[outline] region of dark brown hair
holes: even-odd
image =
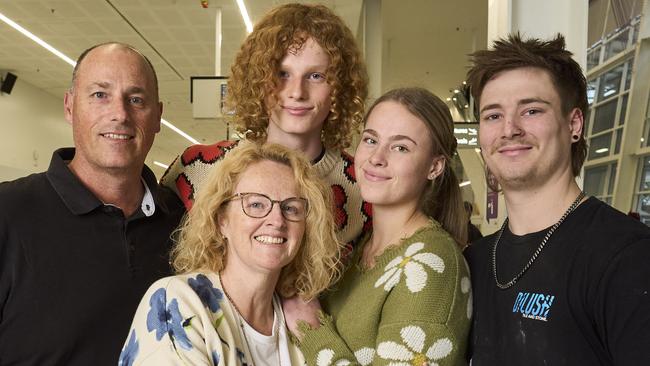
[[[452,160],[457,148],[457,143],[454,133],[453,121],[448,106],[439,98],[427,90],[419,87],[393,89],[384,94],[373,103],[366,116],[366,120],[376,106],[384,101],[393,101],[403,106],[413,115],[423,122],[427,128],[432,142],[433,156],[442,156],[445,162],[444,171],[427,185],[420,201],[420,209],[427,215],[437,220],[462,248],[467,243],[467,227],[466,216],[457,177],[452,169]]]
[[[486,84],[501,72],[519,68],[530,67],[541,69],[549,74],[561,101],[562,113],[567,116],[575,107],[581,110],[584,119],[587,110],[586,79],[579,64],[571,57],[572,53],[565,49],[565,39],[560,33],[553,39],[546,41],[534,38],[522,40],[520,33],[514,33],[503,39],[495,41],[491,50],[481,50],[470,55],[472,64],[466,78],[476,105],[475,111],[479,110],[481,94]],[[573,143],[571,147],[571,162],[573,175],[578,176],[586,157],[587,149],[583,128],[582,133],[578,141]]]
[[[266,14],[256,25],[253,31],[245,40],[231,68],[231,78],[228,84],[227,107],[234,112],[233,120],[239,132],[246,134],[247,138],[256,141],[265,141],[269,119],[267,102],[272,104],[277,102],[276,92],[280,83],[278,73],[282,61],[288,52],[301,49],[305,42],[310,38],[317,42],[329,57],[330,64],[326,73],[326,80],[332,86],[331,99],[331,110],[324,124],[321,139],[326,148],[344,148],[349,146],[352,132],[357,130],[363,119],[364,104],[367,93],[367,79],[366,68],[352,32],[336,14],[323,5],[287,4],[276,7]]]

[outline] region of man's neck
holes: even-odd
[[[310,162],[319,157],[323,149],[323,145],[319,135],[309,136],[290,134],[285,134],[279,135],[270,131],[266,142],[280,144],[293,150],[302,152]]]
[[[572,176],[570,181],[550,182],[543,186],[530,189],[520,190],[509,190],[504,186],[504,196],[508,213],[509,229],[516,235],[522,235],[539,231],[549,227],[556,223],[571,205],[581,191]]]
[[[94,169],[86,164],[81,164],[73,159],[68,166],[73,173],[82,183],[87,188],[100,200],[105,204],[110,204],[118,207],[122,210],[125,217],[129,217],[140,208],[144,194],[144,189],[139,171],[121,172],[110,172],[98,169]]]

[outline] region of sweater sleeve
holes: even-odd
[[[441,365],[464,365],[471,313],[470,282],[466,264],[461,254],[447,238],[442,238],[447,245],[443,246],[420,242],[406,243],[402,251],[392,256],[392,260],[380,268],[373,291],[385,290],[386,296],[383,305],[375,339],[370,342],[374,348],[351,349],[337,331],[335,322],[327,316],[321,318],[321,327],[306,332],[301,344],[301,348],[309,365],[333,365],[346,363],[362,365],[415,364],[420,365],[426,362]],[[363,312],[363,304],[358,304],[357,312]]]
[[[170,277],[159,280],[150,287],[144,296],[137,310],[127,339],[119,359],[118,365],[195,365],[216,366],[224,357],[222,343],[214,340],[216,332],[211,332],[222,319],[219,308],[220,290],[213,287],[206,276],[199,275],[196,279],[180,277]]]
[[[182,172],[183,166],[182,168],[181,157],[179,154],[174,160],[171,164],[167,169],[161,178],[159,184],[166,187],[170,188],[176,195],[180,197],[179,191],[176,186],[176,182],[177,178]]]
[[[301,323],[300,328],[304,336],[299,346],[305,357],[306,365],[315,365],[319,366],[330,365],[365,365],[371,363],[358,363],[354,353],[339,334],[331,316],[321,313],[319,317],[320,319],[320,327],[313,329]],[[374,355],[374,350],[370,350]]]

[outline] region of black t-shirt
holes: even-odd
[[[502,290],[496,286],[493,273],[492,256],[495,234],[479,240],[466,250],[465,254],[471,269],[474,300],[474,315],[471,342],[473,366],[490,365],[650,365],[650,228],[628,217],[594,198],[589,198],[578,207],[554,233],[537,259],[526,273],[510,288]],[[506,229],[498,245],[497,266],[500,283],[506,283],[522,269],[542,241],[548,229],[522,236],[515,236]]]

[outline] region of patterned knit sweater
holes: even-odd
[[[204,365],[209,366],[252,365],[248,341],[242,333],[236,309],[224,294],[219,277],[215,272],[193,273],[168,277],[159,280],[152,284],[143,298],[136,312],[131,329],[119,359],[119,365],[129,366],[148,365],[156,366],[165,365]],[[305,362],[301,353],[295,345],[288,341],[289,357],[292,365],[301,365]],[[284,329],[283,314],[280,323]]]
[[[332,189],[335,207],[335,220],[338,227],[338,238],[345,243],[350,243],[369,230],[371,226],[371,206],[363,202],[356,182],[353,158],[347,153],[340,151],[326,150],[322,158],[312,166]],[[231,141],[225,140],[212,145],[195,145],[188,148],[175,160],[161,179],[161,184],[170,188],[180,197],[189,212],[197,193],[205,183],[211,169],[231,150],[239,144],[248,142]]]
[[[350,265],[341,281],[322,300],[323,310],[330,315],[321,315],[321,327],[312,330],[304,323],[299,324],[305,335],[300,345],[308,365],[341,365],[350,363],[364,365],[422,365],[424,361],[432,365],[464,365],[472,311],[471,290],[468,268],[459,248],[440,224],[432,220],[430,224],[403,240],[400,245],[387,248],[376,260],[376,265],[370,269],[361,268],[360,260],[365,242],[356,248]]]

